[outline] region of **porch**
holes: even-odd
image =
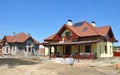
[[[44,45],[45,46],[47,46],[49,51],[49,58],[54,58],[59,57],[62,58],[60,57],[64,58],[71,57],[77,59],[85,59],[83,58],[90,59],[97,58],[97,43],[101,41],[95,40],[91,40],[93,41],[85,41],[75,42],[71,42],[57,43],[52,43]]]

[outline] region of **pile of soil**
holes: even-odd
[[[105,66],[92,66],[77,64],[69,65],[65,64],[55,63],[50,61],[38,63],[35,60],[31,59],[22,59],[8,58],[2,59],[4,58],[0,59],[0,75],[120,75],[120,65],[118,70],[115,69],[115,65]],[[14,65],[16,67],[11,67],[10,69],[10,65]]]

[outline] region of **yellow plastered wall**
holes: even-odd
[[[91,48],[92,52],[95,52],[93,53],[97,52],[97,44],[91,44]]]
[[[71,47],[71,53],[78,53],[78,47],[79,46],[75,45]]]
[[[113,44],[110,42],[101,42],[97,44],[97,57],[112,57],[113,55]],[[105,53],[105,46],[107,46],[107,53]]]
[[[63,46],[57,46],[57,52],[61,53],[60,54],[61,57],[63,54]]]
[[[85,45],[80,45],[80,52],[85,52]]]

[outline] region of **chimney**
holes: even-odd
[[[91,24],[92,25],[95,27],[96,25],[95,21],[92,21]]]
[[[17,33],[13,32],[13,36],[17,35],[15,34]]]
[[[28,34],[30,36],[31,36],[29,32]]]
[[[68,25],[72,26],[72,20],[69,19],[68,21]]]
[[[17,40],[17,37],[15,32],[13,32],[14,42],[18,41]]]

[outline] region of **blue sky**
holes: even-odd
[[[115,37],[116,37],[116,39],[120,40],[120,18],[120,0],[0,0],[0,38],[2,39],[4,35],[11,35],[14,33],[12,32],[18,33],[22,32],[29,33],[36,39],[41,42],[43,42],[43,40],[52,34],[57,32],[62,26],[63,24],[67,23],[68,18],[73,20],[73,23],[75,23],[79,21],[84,21],[84,20],[89,22],[94,21],[96,22],[96,26],[98,27],[102,26],[109,25],[111,26]],[[120,47],[120,42],[113,44],[115,45],[119,45]]]

